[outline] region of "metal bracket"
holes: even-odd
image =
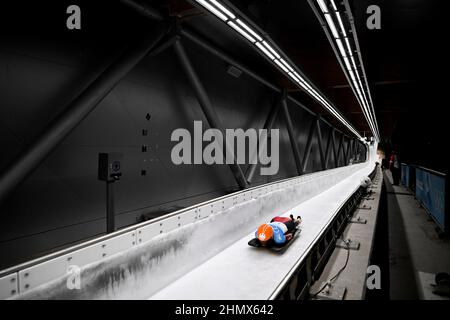
[[[360,245],[359,241],[357,241],[349,239],[344,240],[338,239],[336,242],[336,248],[341,248],[349,250],[359,250],[360,246]]]
[[[169,48],[176,42],[180,40],[181,38],[179,34],[170,34],[166,36],[166,38],[151,51],[150,52],[150,56],[152,56],[153,57],[158,55],[164,51]]]
[[[359,215],[358,217],[350,219],[350,223],[365,224],[367,223],[367,220],[362,218]]]
[[[343,300],[346,292],[347,290],[345,286],[336,286],[331,283],[322,282],[321,287],[325,286],[325,288],[319,293],[315,296],[319,299],[330,300]]]
[[[173,18],[172,18],[170,22],[170,27],[168,32],[158,45],[150,51],[150,56],[154,57],[158,55],[167,49],[171,47],[177,42],[181,39],[181,28],[179,19]]]
[[[363,205],[359,207],[357,207],[357,209],[362,210],[371,210],[372,208],[371,207],[364,204],[365,205]]]

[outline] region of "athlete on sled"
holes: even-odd
[[[264,224],[260,225],[255,233],[255,238],[249,242],[249,245],[257,247],[268,247],[281,248],[287,245],[293,238],[301,222],[300,215],[296,219],[291,214],[290,217],[274,217],[268,224]]]

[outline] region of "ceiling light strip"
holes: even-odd
[[[206,1],[202,0],[196,0],[196,1],[209,11],[219,18],[224,21],[226,21],[230,18],[223,13]]]
[[[371,111],[365,92],[364,88],[360,82],[362,93],[360,92],[358,93],[358,97],[361,105],[363,109],[363,112],[375,137],[378,135],[376,123],[374,118],[373,109],[373,103],[372,106],[372,111]],[[335,10],[335,14],[338,21],[341,33],[344,35],[344,40],[347,47],[347,50],[351,57],[352,64],[353,64],[354,71],[357,75],[359,83],[360,81],[359,73],[354,60],[353,54],[349,40],[346,36],[346,32],[341,17],[333,0],[331,0],[331,4]],[[343,47],[342,43],[340,39],[336,39],[336,42],[339,48],[340,53],[343,58],[345,64],[348,72],[350,73],[351,69],[348,62],[347,54]],[[354,85],[356,88],[357,86],[355,83]],[[332,30],[333,26],[329,29]],[[350,77],[352,78],[352,74]],[[329,21],[330,19],[326,20]]]
[[[251,42],[254,43],[256,42],[255,38],[254,38],[244,30],[232,21],[229,21],[228,24],[229,25],[236,31],[240,34],[245,38]]]
[[[252,44],[265,56],[271,61],[275,63],[293,82],[310,95],[321,104],[334,116],[352,132],[359,138],[362,139],[361,135],[358,132],[323,96],[318,90],[314,89],[310,83],[301,75],[297,67],[288,60],[281,50],[275,49],[265,37],[247,23],[243,17],[238,17],[235,11],[229,8],[218,0],[194,0],[211,13],[223,21]],[[333,28],[336,38],[340,38],[330,14],[329,16],[331,28]],[[320,4],[327,13],[328,9],[323,1],[318,0]],[[341,42],[342,50],[345,51]]]
[[[367,88],[367,92],[370,99],[367,100],[366,91],[362,83],[353,53],[353,51],[348,37],[339,11],[334,0],[329,1],[333,9],[330,11],[324,0],[316,0],[324,16],[329,29],[335,41],[340,55],[344,63],[345,67],[344,71],[349,75],[350,84],[353,88],[364,115],[374,136],[379,140],[379,134],[374,112],[373,104],[368,87]],[[338,23],[337,24],[339,29],[337,29],[333,19],[332,13],[333,13]],[[342,39],[339,34],[343,35]],[[367,86],[367,78],[366,81]]]

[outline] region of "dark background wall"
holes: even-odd
[[[116,202],[116,222],[119,228],[142,221],[143,215],[154,216],[216,197],[239,189],[227,165],[174,165],[169,156],[175,143],[170,141],[171,132],[179,127],[192,131],[194,120],[206,121],[192,90],[172,50],[168,49],[159,55],[146,57],[46,159],[9,197],[1,206],[0,243],[0,269],[105,232],[105,184],[97,180],[98,152],[120,152],[124,154],[122,179],[115,184]],[[59,1],[58,4],[34,3],[25,11],[18,5],[9,5],[0,9],[0,143],[1,149],[0,170],[5,170],[67,105],[79,92],[94,77],[132,41],[151,27],[147,21],[125,10],[115,2],[98,1],[96,6],[83,1]],[[184,40],[186,48],[223,123],[226,128],[262,128],[271,107],[278,98],[276,94],[245,76],[234,78],[226,72],[227,64]],[[280,170],[276,176],[256,176],[253,186],[297,175],[283,116],[278,116],[275,128],[280,128]],[[298,141],[302,154],[313,117],[298,107],[289,105]],[[82,31],[68,31],[65,27],[65,8],[73,2],[83,5]],[[307,172],[320,170],[319,148],[314,142]],[[323,136],[328,137],[329,127],[322,123]],[[142,152],[142,145],[148,146],[148,151]],[[148,135],[143,135],[142,130],[148,130]],[[335,163],[332,155],[329,163]],[[342,157],[340,165],[345,165]]]
[[[436,170],[448,173],[450,161],[445,148],[448,144],[448,119],[447,112],[448,88],[446,76],[449,69],[449,48],[447,43],[449,2],[440,0],[395,1],[387,0],[351,0],[362,53],[365,60],[366,71],[371,84],[371,90],[382,137],[381,146],[388,157],[392,149],[396,150],[402,162],[423,166]],[[366,10],[369,5],[379,5],[381,12],[381,30],[369,30],[365,25],[367,17]]]

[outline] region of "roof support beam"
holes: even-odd
[[[336,145],[336,141],[335,130],[333,129],[331,129],[332,133],[332,144],[333,154],[334,158],[335,168],[339,166],[338,159],[337,149]]]
[[[323,148],[323,140],[322,131],[320,125],[320,118],[318,118],[316,122],[317,124],[317,138],[318,142],[319,152],[321,163],[322,170],[326,170],[326,165],[325,154]]]
[[[217,57],[241,70],[244,73],[255,80],[276,92],[282,93],[283,89],[263,77],[240,62],[220,48],[216,46],[193,30],[192,30],[183,26],[178,29],[181,36],[188,39],[212,54]],[[150,6],[144,3],[138,3],[133,0],[119,0],[123,3],[138,13],[150,19],[160,21],[164,19],[162,14]],[[286,98],[310,114],[316,116],[320,116],[312,111],[296,99],[289,94]],[[322,118],[321,120],[333,129],[333,125],[331,123]],[[337,129],[334,129],[338,132],[341,132]]]
[[[327,143],[325,153],[325,169],[329,169],[329,165],[328,165],[331,152],[331,149],[334,149],[333,140],[333,131],[331,128],[329,131]]]
[[[280,98],[277,97],[272,107],[266,120],[263,128],[267,130],[268,134],[266,135],[260,135],[259,146],[266,147],[267,145],[266,140],[270,134],[270,130],[271,130],[279,113],[279,111],[281,104]],[[257,167],[258,150],[255,150],[254,154],[253,154],[249,165],[246,171],[246,178],[248,183],[251,183]]]
[[[191,62],[183,46],[179,40],[174,45],[175,52],[182,67],[191,85],[194,90],[203,112],[211,128],[217,129],[221,131],[223,136],[225,136],[223,126],[218,116],[213,107],[208,95]],[[233,154],[235,160],[229,166],[240,188],[244,189],[248,187],[248,185],[242,170],[238,163],[237,164],[236,156],[226,140],[226,138],[223,147],[224,154]]]
[[[286,100],[286,94],[287,93],[283,92],[281,103],[282,105],[283,113],[285,117],[286,124],[288,131],[289,136],[292,149],[295,161],[298,175],[302,175],[304,172],[301,159],[300,157],[300,153],[298,147],[298,145],[293,127],[292,122],[288,108]]]
[[[339,167],[339,163],[341,151],[343,148],[343,144],[344,136],[342,133],[340,136],[339,143],[337,151],[337,155],[336,162],[337,163],[336,167]],[[344,160],[345,162],[345,159]]]
[[[312,143],[317,126],[317,119],[313,119],[311,123],[309,132],[305,148],[303,158],[303,172],[305,172],[306,171],[309,160],[309,158],[311,151]]]
[[[352,144],[352,140],[350,137],[347,142],[347,147],[345,153],[345,163],[346,161],[345,165],[348,165],[349,163],[350,152]]]

